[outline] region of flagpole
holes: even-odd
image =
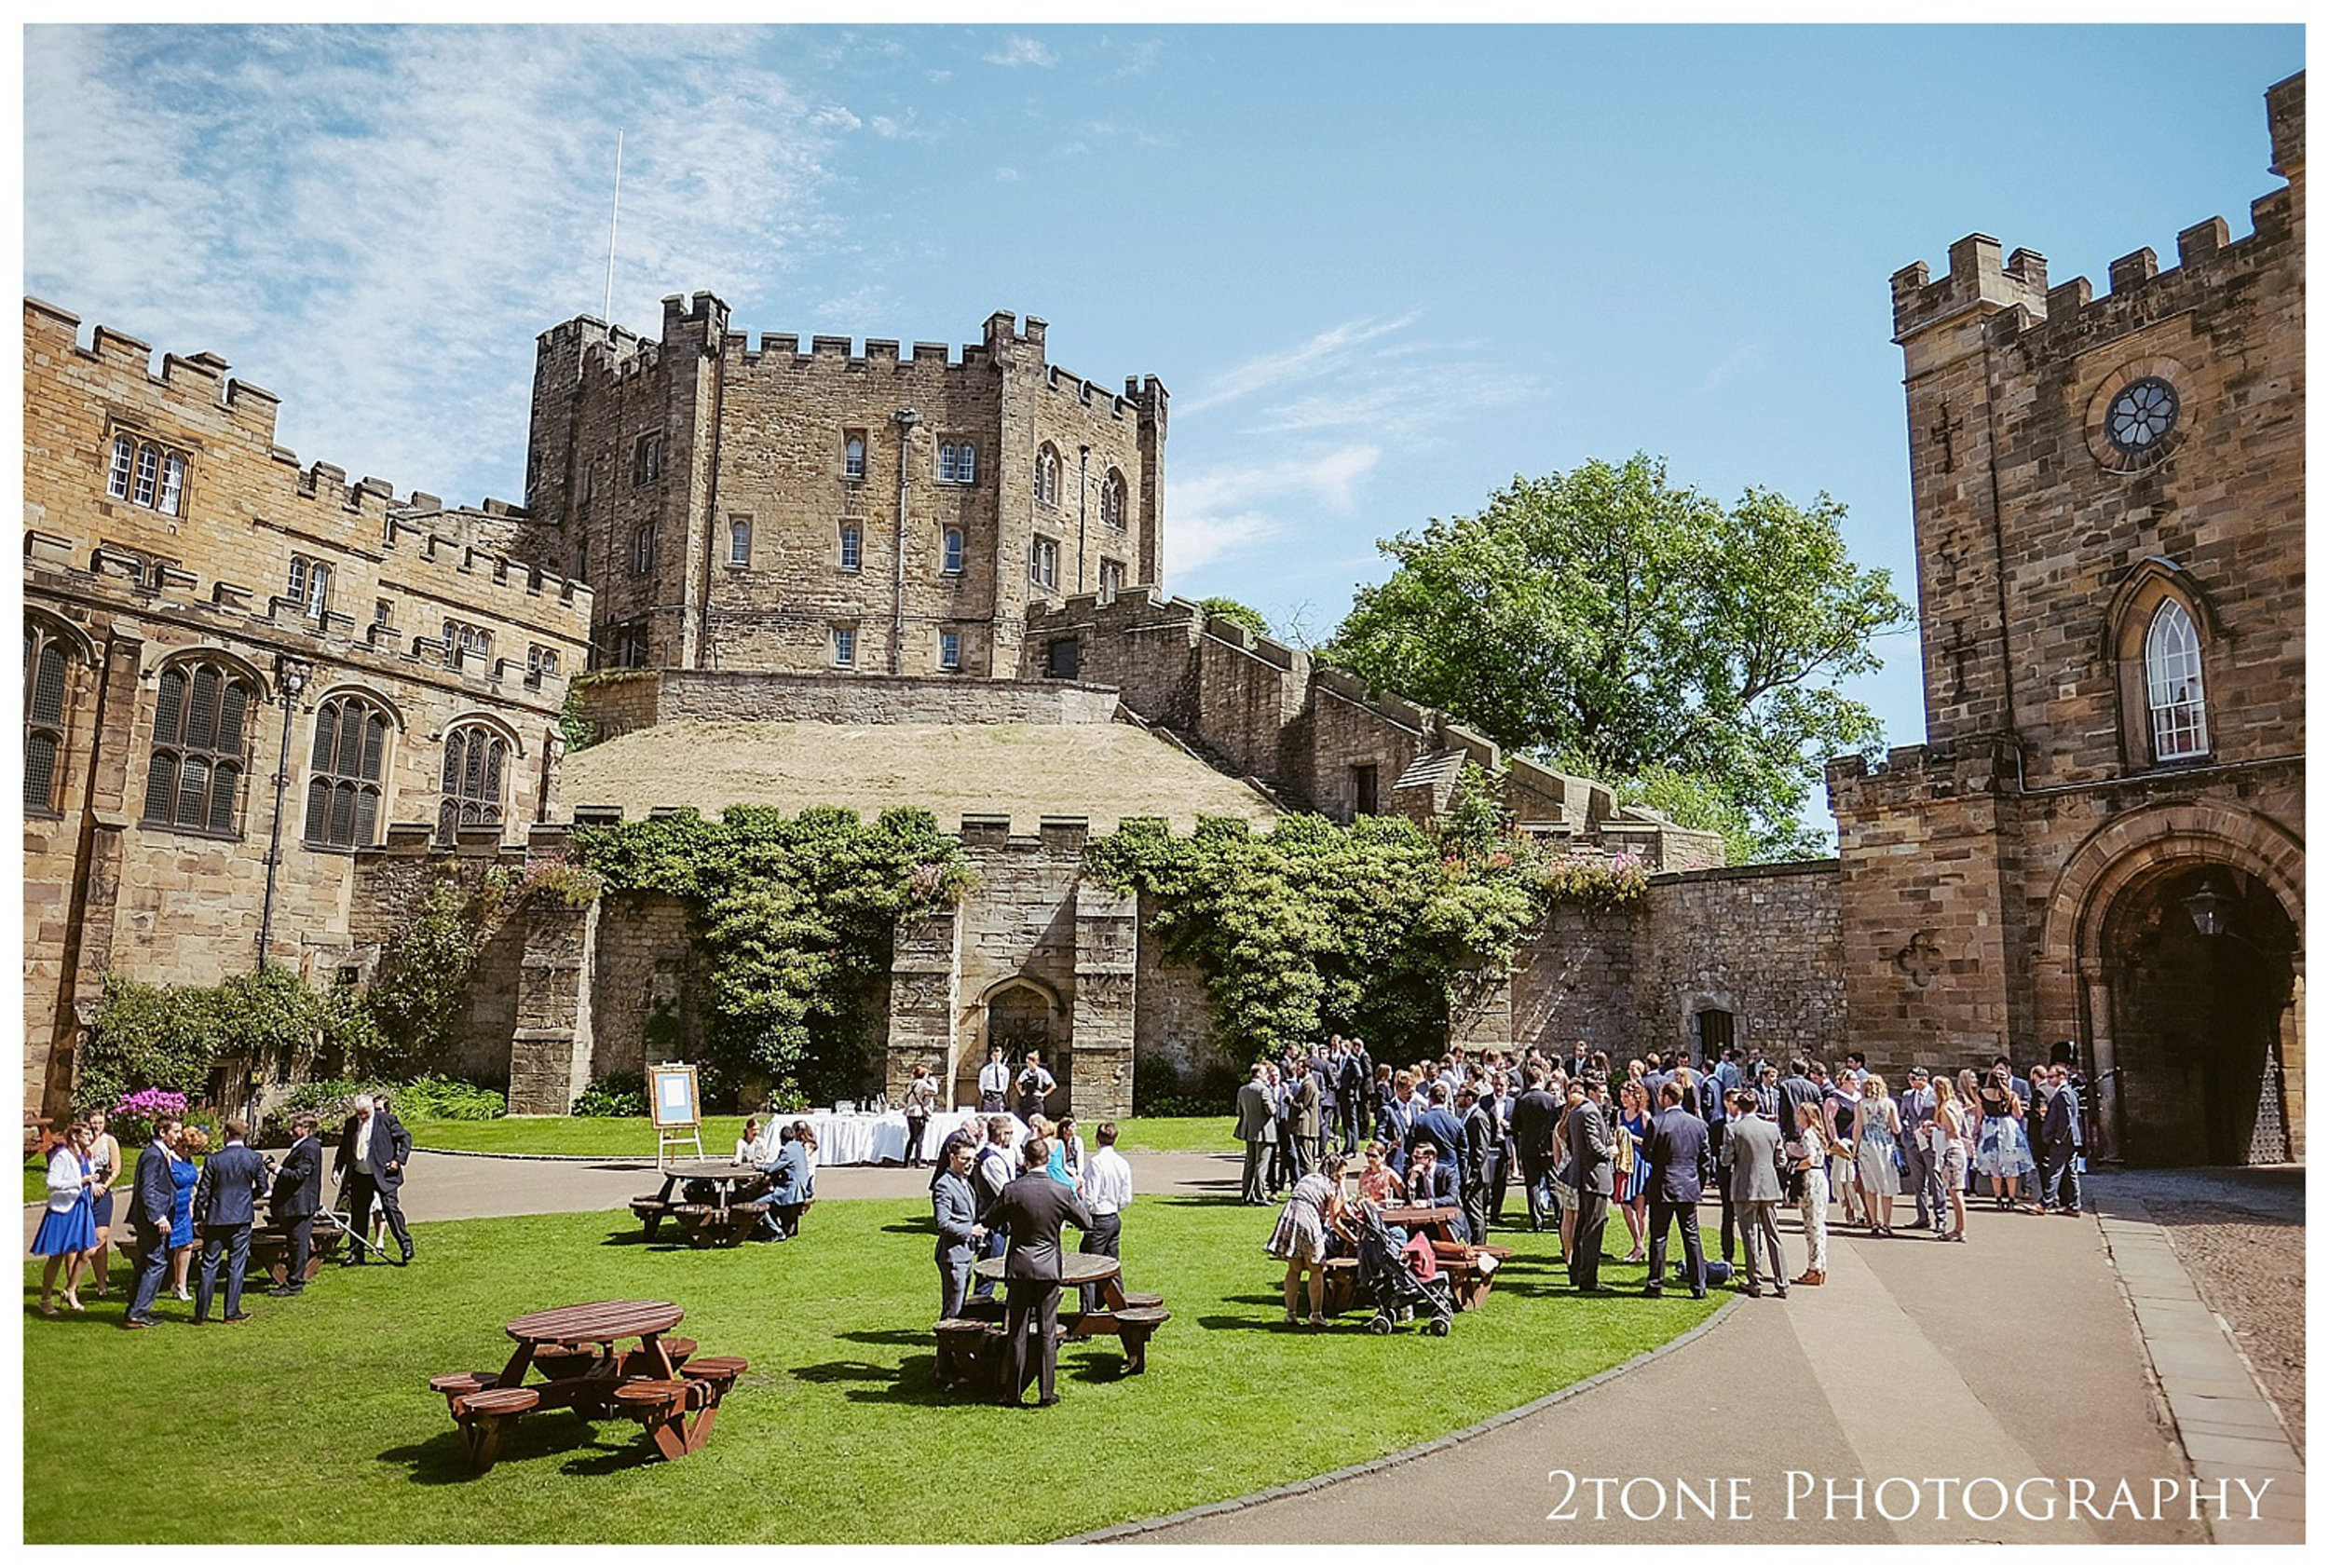
[[[623,130],[619,128],[617,151],[615,164],[613,198],[610,211],[610,225],[603,320],[612,324],[611,299],[617,230],[619,223],[620,175],[622,155]]]

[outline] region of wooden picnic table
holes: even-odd
[[[641,1422],[657,1451],[672,1460],[692,1452],[708,1438],[720,1400],[747,1366],[740,1357],[702,1357],[690,1361],[696,1343],[669,1334],[685,1317],[684,1310],[671,1302],[611,1301],[539,1311],[511,1320],[504,1330],[517,1344],[501,1373],[450,1373],[431,1381],[431,1388],[446,1395],[475,1470],[490,1469],[505,1431],[527,1411],[569,1408],[589,1420],[617,1415]],[[545,1381],[527,1383],[531,1370],[540,1370]],[[639,1347],[626,1351],[624,1342],[636,1339]]]
[[[694,1246],[737,1245],[749,1235],[768,1210],[766,1203],[752,1201],[751,1194],[768,1184],[768,1177],[753,1166],[717,1159],[675,1161],[663,1167],[664,1181],[659,1193],[633,1198],[629,1207],[642,1221],[647,1240],[652,1240],[662,1219],[672,1218]],[[674,1200],[687,1183],[708,1183],[715,1189],[715,1201],[708,1205]]]
[[[1112,1335],[1123,1346],[1127,1375],[1144,1372],[1146,1344],[1170,1316],[1158,1295],[1128,1293],[1123,1288],[1120,1261],[1108,1255],[1070,1252],[1061,1255],[1061,1288],[1096,1288],[1102,1303],[1098,1311],[1063,1310],[1058,1316],[1062,1333],[1078,1339]],[[942,1368],[952,1368],[962,1380],[1000,1383],[1001,1362],[1001,1302],[965,1302],[962,1317],[942,1320],[938,1327]],[[982,1280],[1005,1281],[1004,1258],[991,1258],[975,1261],[973,1273]]]

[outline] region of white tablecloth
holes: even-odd
[[[848,1115],[813,1111],[792,1117],[778,1116],[780,1124],[798,1119],[809,1123],[818,1140],[816,1162],[819,1166],[904,1163],[907,1134],[906,1120],[902,1111],[892,1111],[884,1114],[858,1113]],[[940,1110],[930,1117],[921,1150],[925,1162],[934,1162],[947,1136],[966,1121],[978,1117],[980,1112]],[[1013,1117],[1011,1147],[1015,1149],[1027,1132],[1024,1124]]]

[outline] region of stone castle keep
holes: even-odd
[[[35,301],[25,302],[26,1099],[60,1114],[106,974],[212,984],[266,956],[320,983],[364,978],[433,880],[557,857],[571,824],[733,801],[929,806],[979,871],[964,904],[896,932],[880,1056],[892,1094],[927,1059],[965,1099],[988,1040],[1041,1043],[1082,1117],[1128,1111],[1136,1062],[1194,1069],[1212,1059],[1204,986],[1157,950],[1138,906],[1083,872],[1083,844],[1130,816],[1404,815],[1426,823],[1448,807],[1465,761],[1503,770],[1510,817],[1577,854],[1635,856],[1653,871],[1649,897],[1620,913],[1558,912],[1462,1039],[1559,1048],[1582,1036],[1620,1055],[1723,1043],[1954,1068],[2076,1040],[2109,1152],[2144,1163],[2303,1158],[2303,78],[2267,93],[2274,173],[2244,238],[2215,218],[2184,232],[2172,269],[2144,250],[2111,266],[2108,293],[2047,281],[2044,259],[1976,234],[1891,283],[1906,379],[1927,710],[1925,743],[1830,766],[1837,860],[1724,867],[1719,842],[1498,749],[1464,727],[1161,591],[1167,392],[1153,375],[1109,389],[1049,364],[1042,320],[997,312],[968,347],[739,334],[713,294],[666,300],[660,340],[581,317],[538,338],[524,504],[462,508],[296,458],[274,444],[276,402],[210,355],[170,355]],[[591,1078],[691,1050],[703,979],[677,902],[623,894],[573,908],[530,900],[488,940],[451,1071],[510,1084],[513,1111],[562,1112]],[[578,706],[595,743],[565,756],[558,716],[582,670]]]

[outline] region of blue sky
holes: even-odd
[[[1478,505],[1508,479],[1644,450],[1668,457],[1670,477],[1730,498],[1750,484],[1845,502],[1856,553],[1914,589],[1899,352],[1889,342],[1888,275],[1976,229],[2046,253],[2058,283],[2147,244],[2172,266],[2176,231],[2217,213],[2245,235],[2248,200],[2270,188],[2262,89],[2303,66],[2300,27],[976,27],[721,29],[665,26],[588,30],[31,28],[25,34],[25,290],[171,351],[214,350],[284,400],[279,438],[300,456],[457,499],[520,498],[534,334],[601,306],[616,129],[626,138],[615,318],[653,332],[664,293],[714,290],[741,331],[970,341],[994,308],[1045,317],[1054,362],[1108,384],[1152,373],[1174,393],[1166,461],[1167,586],[1190,594],[1229,593],[1321,638],[1383,567],[1375,539]],[[1898,744],[1922,738],[1914,635],[1887,644],[1888,669],[1857,686]]]

